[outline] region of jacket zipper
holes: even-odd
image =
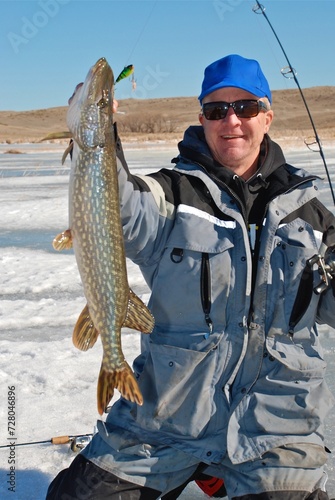
[[[204,335],[205,339],[209,337],[213,330],[213,323],[210,317],[211,305],[211,281],[210,268],[209,257],[208,253],[202,253],[201,272],[201,278],[200,289],[202,306],[205,317],[206,323],[210,331]]]
[[[205,321],[209,328],[209,333],[204,337],[207,338],[213,332],[213,323],[210,317],[211,303],[211,296],[210,292],[211,288],[209,257],[207,253],[202,253],[201,278],[201,295],[202,305],[205,316]],[[220,187],[230,194],[240,207],[241,213],[247,227],[246,213],[242,203],[238,196],[230,189],[228,185],[221,181],[215,176],[211,175],[201,163],[194,161],[192,163],[197,165],[204,173]],[[254,286],[257,272],[255,268],[252,272],[252,287],[250,299],[249,322],[252,321],[253,313],[253,308]],[[310,176],[303,179],[292,186],[281,194],[287,194],[292,190],[308,182],[316,180],[318,176]],[[253,266],[256,266],[256,256],[259,252],[260,232],[254,248]],[[262,224],[269,205],[277,196],[277,194],[267,202],[262,219],[261,218]],[[297,322],[290,322],[290,332],[291,336]],[[261,231],[261,226],[260,224],[259,231]]]

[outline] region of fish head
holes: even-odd
[[[113,111],[112,111],[114,87],[114,78],[112,70],[105,58],[100,58],[89,71],[83,84],[78,84],[73,94],[69,101],[69,106],[67,116],[67,124],[74,140],[80,148],[84,150],[104,147],[105,143],[112,132],[113,120]]]

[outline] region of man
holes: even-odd
[[[324,380],[325,363],[314,321],[335,326],[333,286],[318,294],[312,290],[321,281],[317,268],[310,259],[316,254],[325,255],[327,268],[333,273],[332,247],[335,243],[335,218],[316,198],[315,177],[286,163],[281,148],[267,136],[273,117],[269,85],[257,61],[231,54],[206,67],[200,98],[200,125],[186,131],[174,169],[165,169],[148,176],[132,176],[128,169],[119,144],[120,165],[119,176],[121,207],[127,254],[139,266],[152,291],[149,306],[157,321],[151,336],[142,336],[142,354],[135,360],[134,367],[144,399],[142,407],[121,398],[112,408],[105,423],[98,422],[98,431],[90,444],[68,469],[60,473],[49,488],[48,500],[70,498],[135,500],[176,499],[188,482],[195,479],[204,490],[211,482],[208,477],[223,480],[229,500],[324,500],[328,498],[325,487],[327,477],[323,469],[327,458],[324,446],[322,424],[333,400]],[[226,494],[220,480],[219,487],[211,492],[216,496]]]

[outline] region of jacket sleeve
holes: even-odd
[[[335,328],[335,274],[330,281],[329,287],[321,295],[318,307],[316,319],[317,323],[322,324],[326,324],[334,328]],[[326,249],[325,255],[328,249],[335,247],[335,219],[333,215],[328,211],[328,218],[326,215],[324,219],[327,225],[327,229],[324,235],[323,242]]]
[[[120,206],[126,250],[126,255],[137,264],[143,266],[148,266],[153,264],[158,261],[163,250],[173,223],[174,212],[166,201],[165,193],[160,183],[151,177],[143,175],[135,175],[131,174],[124,156],[122,145],[120,139],[117,135],[116,125],[114,125],[116,138],[117,165],[118,171]]]

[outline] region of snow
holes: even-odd
[[[75,455],[68,444],[54,446],[49,442],[53,436],[86,434],[92,433],[98,416],[96,405],[96,386],[102,353],[100,341],[89,352],[82,353],[73,346],[71,338],[74,324],[85,303],[75,260],[72,251],[58,253],[53,250],[51,242],[55,235],[67,228],[67,194],[69,161],[63,166],[59,163],[65,146],[51,144],[35,145],[22,144],[14,146],[24,154],[1,154],[10,148],[6,145],[0,145],[0,330],[0,445],[46,441],[46,443],[11,448],[0,448],[0,499],[44,500],[48,485],[54,476],[71,462]],[[154,147],[148,143],[147,148],[125,147],[126,156],[132,171],[144,174],[162,167],[169,167],[171,158],[176,155],[176,147],[162,143]],[[305,149],[288,151],[288,160],[324,177],[324,169],[320,156]],[[331,390],[335,395],[335,363],[334,330],[322,326],[323,343],[328,364],[327,379]],[[148,290],[137,267],[128,260],[128,274],[131,287],[145,302],[148,298]],[[124,354],[130,363],[137,354],[139,347],[139,336],[137,332],[124,330],[122,340]],[[327,467],[329,478],[328,489],[331,497],[335,495],[335,460],[331,454]],[[326,421],[327,448],[335,448],[335,438],[332,426],[335,415],[333,410]],[[191,484],[179,498],[186,500],[207,499],[195,485]],[[332,201],[327,182],[320,182],[321,198],[331,209]],[[325,152],[329,169],[334,168],[334,149],[328,147]],[[15,427],[13,411],[8,410],[8,400],[12,401],[15,392]],[[14,477],[15,492],[8,490]],[[14,436],[8,435],[14,428]]]

